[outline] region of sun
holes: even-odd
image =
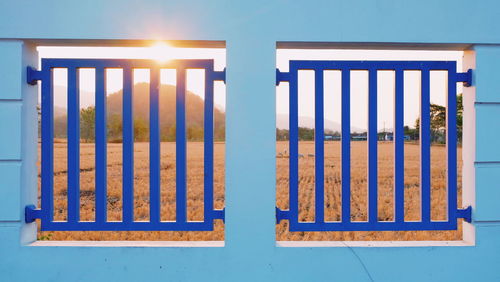
[[[159,63],[165,63],[173,59],[174,48],[164,42],[157,42],[152,46],[148,48],[148,52],[150,52],[149,57]]]

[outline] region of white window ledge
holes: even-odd
[[[277,241],[276,247],[423,247],[446,246],[474,246],[474,242],[464,241]]]
[[[27,246],[44,247],[183,247],[224,247],[224,241],[35,241]]]

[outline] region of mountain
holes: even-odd
[[[166,140],[171,141],[175,140],[176,100],[176,86],[164,84],[160,86],[159,97],[159,109],[160,127],[162,140]],[[199,96],[189,91],[186,91],[186,124],[188,139],[197,141],[202,140],[203,136],[204,118],[204,100]],[[139,83],[134,85],[133,92],[133,113],[136,129],[136,139],[138,134],[137,130],[141,130],[146,131],[146,139],[149,125],[149,92],[150,88],[148,83]],[[122,102],[122,90],[107,95],[108,135],[111,140],[121,138]],[[55,135],[60,138],[66,137],[66,107],[63,107],[64,103],[56,104],[54,109],[55,121]],[[215,106],[213,111],[214,119],[214,140],[223,140],[225,129],[225,113]],[[94,98],[94,93],[87,95],[93,103]],[[92,103],[86,107],[94,105]]]
[[[162,84],[160,88],[159,108],[160,116],[160,124],[164,125],[173,124],[175,120],[176,102],[176,87],[173,85]],[[145,83],[139,83],[134,85],[133,93],[134,117],[139,118],[145,121],[149,121],[149,84]],[[186,118],[188,126],[191,125],[196,125],[203,126],[204,104],[204,100],[199,96],[189,91],[186,91]],[[122,112],[122,90],[110,94],[107,98],[108,115],[117,114],[121,116]],[[223,126],[224,120],[224,113],[218,107],[214,107],[214,114],[215,128]]]
[[[53,90],[54,100],[54,116],[66,115],[67,101],[67,86],[55,85]],[[95,100],[93,92],[84,91],[80,91],[80,108],[86,108],[90,106],[94,105],[94,100]]]
[[[276,127],[279,129],[289,129],[289,119],[288,115],[284,114],[277,114],[276,119]],[[315,119],[311,117],[299,116],[299,127],[311,128],[315,128]],[[340,132],[341,130],[341,125],[340,123],[325,119],[324,124],[325,130],[337,131]],[[363,132],[367,130],[355,127],[351,127],[351,132]]]
[[[160,113],[160,124],[170,124],[174,122],[175,116],[176,87],[173,85],[162,84],[160,88],[160,103],[159,107]],[[134,118],[139,118],[145,121],[149,121],[149,83],[139,83],[134,85],[133,93],[134,113]],[[186,109],[188,126],[190,124],[203,125],[203,120],[204,100],[199,96],[189,91],[186,91]],[[54,116],[55,118],[67,115],[67,87],[58,85],[54,87]],[[117,114],[121,116],[122,110],[122,90],[110,94],[107,98],[107,103],[108,115]],[[94,105],[95,98],[93,92],[80,91],[80,108],[86,108]],[[224,113],[217,105],[214,109],[214,119],[216,123],[216,127],[220,126],[220,122],[224,122]]]
[[[65,117],[67,115],[67,111],[66,107],[54,106],[54,111],[53,109],[54,114],[54,118]]]

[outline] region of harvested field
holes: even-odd
[[[328,241],[403,240],[458,240],[462,239],[461,222],[457,231],[430,231],[336,232],[288,232],[288,222],[284,221],[277,226],[277,240],[305,240],[309,241],[324,240]],[[351,221],[367,221],[367,141],[351,142]],[[339,221],[341,214],[341,174],[340,141],[335,141],[325,142],[325,160],[324,164],[325,178],[325,221]],[[390,221],[394,219],[394,191],[393,187],[394,155],[392,142],[378,142],[378,219],[384,221]],[[299,159],[299,221],[314,221],[314,141],[300,141],[299,146],[299,153],[304,156]],[[420,173],[419,168],[420,158],[419,145],[409,143],[405,145],[405,221],[420,221]],[[446,146],[436,145],[431,147],[431,216],[433,220],[446,220],[446,215]],[[277,147],[278,156],[277,161],[277,206],[282,209],[288,209],[288,158],[280,156],[280,152],[286,152],[288,148],[288,142],[278,142]],[[458,206],[461,207],[461,147],[458,151],[458,187],[459,193]]]
[[[461,239],[461,223],[458,231],[338,232],[287,232],[287,221],[276,226],[277,240],[457,240]],[[224,224],[217,219],[214,232],[179,232],[175,231],[149,232],[130,231],[112,232],[91,231],[83,232],[39,232],[39,239],[44,240],[153,240],[158,241],[183,240],[224,240]],[[352,142],[351,216],[353,220],[366,220],[367,216],[367,159],[366,141]],[[188,142],[188,220],[203,220],[203,142]],[[340,142],[325,142],[325,220],[337,220],[340,216],[340,178]],[[312,221],[314,217],[314,142],[300,142],[300,153],[305,156],[299,160],[300,171],[299,178],[300,220]],[[149,154],[148,143],[140,142],[135,144],[135,158],[134,162],[135,174],[134,189],[135,201],[135,220],[149,220]],[[392,142],[379,142],[379,220],[392,220],[394,216],[393,209],[393,163]],[[162,220],[175,220],[175,143],[163,142],[161,146],[161,216]],[[405,206],[406,220],[418,220],[420,205],[419,180],[419,145],[405,143]],[[121,144],[108,144],[108,219],[114,221],[121,221],[122,162]],[[81,205],[80,209],[82,221],[93,221],[95,216],[94,183],[94,144],[81,143]],[[431,150],[432,166],[432,219],[445,219],[446,187],[445,146],[433,146]],[[64,142],[54,144],[54,195],[54,220],[66,220],[67,198],[67,148]],[[215,143],[214,178],[214,203],[216,209],[224,208],[224,142]],[[277,160],[277,206],[282,209],[288,209],[288,159],[285,154],[279,154]],[[277,153],[285,152],[288,142],[277,142]],[[461,160],[459,165],[459,196],[461,193]],[[461,156],[459,148],[459,161]]]

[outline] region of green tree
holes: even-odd
[[[122,142],[122,128],[123,130],[121,115],[117,114],[113,114],[108,116],[107,127],[107,132],[108,140],[111,142],[118,142],[116,143]]]
[[[174,123],[169,126],[168,125],[163,127],[161,130],[161,140],[164,141],[171,142],[175,142],[176,138],[176,127],[175,123]]]
[[[148,141],[149,139],[149,134],[148,136],[149,130],[147,122],[142,119],[138,118],[134,120],[134,140],[137,141]]]
[[[289,130],[287,129],[280,129],[276,128],[276,140],[279,141],[284,141],[289,140]]]
[[[463,95],[461,94],[460,93],[457,97],[457,138],[460,143],[462,139],[463,125]]]
[[[37,113],[38,129],[38,138],[41,138],[41,105],[39,104],[38,103],[36,107]]]
[[[83,109],[80,110],[80,130],[81,138],[86,142],[93,142],[95,139],[95,108],[94,106],[90,106],[89,108]]]
[[[204,137],[204,132],[203,127],[199,126],[193,124],[187,128],[187,140],[190,141],[202,141]]]
[[[299,140],[304,141],[310,141],[314,140],[314,129],[303,127],[299,127],[298,130]]]
[[[435,104],[430,104],[430,114],[431,140],[435,142],[445,142],[446,130],[446,108],[447,107]],[[460,143],[462,139],[463,107],[463,98],[462,94],[457,94],[457,121],[456,125],[457,131],[457,138]],[[417,118],[415,124],[416,129],[419,133],[420,125],[420,118]]]
[[[57,138],[67,138],[67,117],[66,115],[62,115],[54,118],[54,137]]]
[[[214,140],[217,141],[225,141],[225,127],[223,124],[222,126],[216,127],[214,131]]]

